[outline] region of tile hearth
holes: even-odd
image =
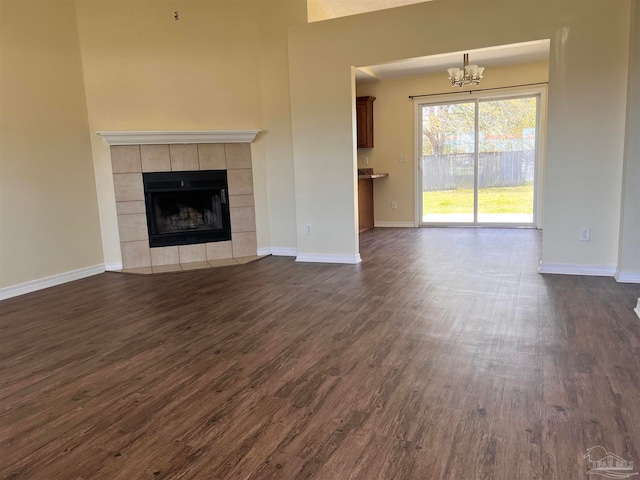
[[[130,268],[121,270],[124,273],[147,274],[152,274],[173,272],[204,269],[228,266],[243,265],[264,258],[263,256],[248,256],[244,257],[228,258],[216,260],[193,262],[178,264],[156,265],[157,266]]]
[[[203,143],[195,144],[110,145],[111,157],[123,270],[135,273],[156,273],[245,263],[257,259],[257,242],[250,143]],[[232,239],[228,241],[176,246],[150,248],[149,243],[142,177],[142,172],[195,171],[201,170],[227,170]]]

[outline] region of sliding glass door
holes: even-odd
[[[462,225],[535,226],[536,189],[535,183],[538,136],[539,94],[506,98],[483,98],[443,103],[419,103],[420,149],[422,154],[419,163],[421,186],[421,225]]]
[[[423,140],[422,153],[423,222],[444,223],[473,223],[475,216],[475,157],[476,145],[474,132],[475,128],[476,102],[460,102],[454,103],[427,105],[422,107]]]

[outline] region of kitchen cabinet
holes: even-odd
[[[376,179],[388,177],[388,173],[373,173],[373,169],[369,168],[358,169],[358,229],[360,233],[370,229],[374,227],[374,200],[373,195],[374,193],[373,180]]]
[[[357,148],[372,148],[374,145],[373,103],[376,98],[371,96],[356,97],[356,109],[357,131]]]
[[[370,178],[366,179],[358,178],[358,205],[359,233],[370,229],[374,227],[374,212],[373,189],[373,180]]]

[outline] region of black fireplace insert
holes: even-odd
[[[188,171],[143,173],[143,178],[150,247],[193,244],[231,240],[231,229],[228,199],[227,171],[223,170],[209,170],[207,171]]]

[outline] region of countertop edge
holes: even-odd
[[[374,174],[358,175],[358,179],[372,179],[388,177],[390,175],[387,173],[376,173]]]

